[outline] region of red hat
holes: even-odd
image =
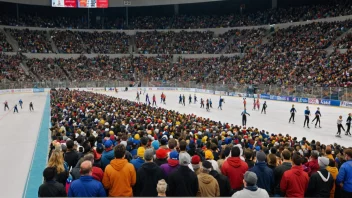
[[[199,156],[198,155],[194,155],[193,157],[192,155],[191,164],[199,164],[201,160]]]
[[[164,149],[160,148],[162,149],[158,149],[156,152],[156,158],[159,159],[163,159],[167,158],[168,151]]]

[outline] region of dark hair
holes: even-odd
[[[300,166],[302,164],[303,160],[301,156],[299,154],[295,153],[294,153],[292,157],[292,160],[295,165]]]
[[[71,140],[70,140],[66,141],[66,143],[67,149],[71,150],[72,148],[73,150],[74,142]]]
[[[318,153],[317,152],[313,152],[311,155],[312,158],[317,159],[318,159]]]
[[[181,151],[185,151],[187,146],[187,142],[183,140],[179,142],[179,147]]]
[[[56,167],[48,167],[46,168],[45,168],[43,172],[43,176],[45,180],[45,181],[49,181],[54,179],[56,177],[57,173]]]
[[[120,159],[124,157],[125,155],[125,151],[126,149],[124,145],[122,144],[117,145],[114,149],[114,154],[115,158]]]
[[[253,152],[251,149],[245,149],[244,152],[245,159],[249,159],[248,160],[252,158]]]
[[[271,154],[276,154],[277,150],[275,147],[272,147],[270,151],[271,151]]]
[[[234,157],[239,157],[240,155],[240,148],[236,146],[234,146],[233,148],[232,146],[231,152],[231,156]]]
[[[329,165],[327,166],[334,167],[335,167],[335,161],[333,159],[329,159]]]
[[[281,155],[284,160],[290,160],[291,158],[291,152],[287,150],[283,150],[285,151],[282,151]]]
[[[348,155],[351,159],[352,157],[352,149],[349,148],[344,150],[344,154]]]

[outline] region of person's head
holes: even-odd
[[[91,161],[93,165],[94,161],[94,155],[91,153],[89,153],[87,154],[83,157],[84,162],[85,161]]]
[[[339,119],[342,119],[342,116],[340,114]]]
[[[352,159],[352,149],[345,149],[344,152],[345,156],[345,160],[348,160]]]
[[[168,145],[169,149],[174,149],[175,148],[177,144],[176,140],[172,138],[172,140],[171,138],[168,142]]]
[[[64,159],[61,151],[54,150],[51,155],[49,159],[48,166],[49,167],[56,167],[57,173],[59,173],[64,172],[65,168],[64,170]]]
[[[154,150],[151,148],[147,149],[146,149],[144,153],[144,157],[145,161],[150,162],[154,161],[153,160],[154,154]]]
[[[231,153],[231,157],[239,157],[240,155],[240,148],[236,146],[234,146],[233,148],[232,146]]]
[[[331,167],[335,167],[336,165],[335,160],[331,159],[329,159],[329,166]]]
[[[269,165],[274,166],[278,165],[277,164],[277,160],[276,155],[272,154],[269,154],[267,157],[267,161]]]
[[[194,155],[193,157],[192,155],[191,161],[193,169],[196,170],[200,168],[200,162],[201,160],[199,156],[198,155]]]
[[[70,140],[68,140],[67,142],[66,140],[66,145],[68,150],[73,150],[74,145],[74,141]]]
[[[186,151],[187,143],[187,142],[183,140],[179,142],[179,145],[180,151]]]
[[[148,138],[146,137],[142,137],[140,140],[142,146],[146,146],[148,143]]]
[[[46,168],[45,168],[43,172],[43,176],[45,180],[45,181],[49,181],[54,180],[57,174],[57,171],[55,167],[48,167]]]
[[[201,172],[205,173],[209,173],[213,168],[211,162],[210,162],[206,160],[202,162]]]
[[[281,154],[281,158],[285,161],[286,159],[287,161],[291,160],[291,152],[290,151],[285,149],[286,150],[283,150]]]
[[[165,180],[163,179],[162,179],[158,181],[157,186],[157,192],[160,194],[165,194],[165,193],[167,189],[167,184]]]
[[[294,153],[292,157],[293,164],[297,166],[301,166],[303,162],[303,158],[299,155],[300,154]]]
[[[309,110],[309,107],[307,105],[306,109]]]
[[[253,155],[253,151],[250,149],[245,149],[244,153],[245,159],[250,160],[251,159]]]
[[[255,186],[257,183],[258,178],[257,177],[256,173],[250,171],[246,171],[246,174],[245,172],[243,182],[245,187],[250,186]]]
[[[122,144],[117,145],[114,149],[114,155],[116,159],[123,159],[125,157],[125,153],[126,149],[124,145]]]
[[[312,152],[311,154],[311,158],[315,160],[318,159],[318,153],[316,152]]]
[[[189,154],[185,152],[181,152],[179,155],[179,164],[182,166],[188,166],[191,162],[191,158]]]
[[[319,157],[318,160],[319,167],[322,169],[325,169],[329,164],[329,158],[325,157]]]
[[[256,151],[256,156],[257,162],[265,162],[266,158],[266,156],[264,152],[260,151],[258,151],[257,153]]]
[[[206,150],[205,153],[205,159],[208,160],[213,160],[214,158],[214,156],[211,150]]]
[[[87,175],[92,175],[92,162],[90,161],[83,161],[80,166],[80,173],[82,176]]]

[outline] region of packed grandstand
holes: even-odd
[[[224,90],[236,92],[251,86],[257,87],[258,93],[279,95],[296,96],[308,96],[347,101],[352,101],[352,82],[350,74],[352,70],[352,1],[335,0],[325,3],[263,10],[220,15],[132,16],[127,22],[125,18],[104,18],[104,23],[94,23],[81,17],[63,16],[48,17],[24,13],[16,17],[0,13],[0,77],[2,89],[13,88],[50,87],[64,81],[65,88],[78,87],[87,84],[113,87],[121,82],[143,86],[166,86],[214,88],[219,87]],[[264,197],[275,196],[298,197],[352,197],[352,148],[345,148],[335,143],[327,144],[283,133],[269,133],[260,129],[215,121],[193,114],[189,115],[161,108],[152,108],[144,104],[90,92],[65,89],[51,90],[51,141],[48,166],[43,173],[45,181],[38,191],[38,197],[61,196],[81,197],[92,196],[183,196]]]

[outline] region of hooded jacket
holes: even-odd
[[[137,174],[136,183],[133,189],[134,189],[134,196],[153,197],[157,197],[158,193],[156,189],[158,181],[162,179],[164,179],[164,174],[163,174],[161,169],[158,165],[153,162],[146,162],[138,169]]]
[[[195,173],[190,169],[186,166],[179,166],[179,168],[171,173],[168,178],[168,186],[167,193],[166,191],[167,196],[188,197],[195,197],[197,194],[199,186],[198,185],[198,179],[196,173]]]
[[[113,149],[108,151],[104,150],[101,157],[101,165],[102,170],[105,170],[106,167],[110,162],[112,160],[115,158],[114,155],[114,151]]]
[[[252,188],[247,187],[240,191],[239,191],[232,195],[232,198],[269,198],[269,196],[265,189],[263,189],[255,187],[256,188],[252,187]],[[253,189],[253,190],[250,189],[254,188]],[[257,190],[254,190],[255,189]]]
[[[294,166],[290,169],[292,170],[287,170],[283,175],[280,184],[280,188],[286,197],[304,197],[305,192],[308,186],[309,178],[307,173],[303,171],[303,167],[301,166]]]
[[[292,164],[288,162],[284,162],[279,166],[277,166],[274,170],[274,182],[275,180],[274,194],[279,195],[281,195],[280,186],[280,182],[284,173],[292,168]],[[284,196],[283,194],[282,196]]]
[[[218,183],[216,179],[212,176],[208,174],[204,173],[200,173],[197,177],[198,177],[198,181],[199,187],[197,195],[199,197],[219,197],[220,195],[220,191]]]
[[[352,192],[352,159],[351,159],[342,164],[339,170],[339,172],[337,176],[336,183],[338,184],[343,183],[343,187],[342,189],[347,192]]]
[[[101,182],[97,181],[91,176],[81,176],[80,179],[73,181],[70,186],[68,192],[68,197],[106,197],[106,193],[104,188]]]
[[[248,169],[248,165],[238,157],[229,157],[223,164],[221,170],[222,174],[228,177],[230,181],[231,187],[233,190],[237,190],[242,189],[244,174]]]
[[[304,164],[308,169],[308,176],[310,177],[313,173],[317,172],[320,168],[319,164],[317,159],[314,159],[310,161],[305,164]]]
[[[220,197],[230,197],[232,195],[232,191],[231,186],[229,180],[226,176],[219,174],[217,171],[213,170],[212,169],[209,174],[214,177],[217,181],[220,189]]]
[[[130,161],[130,162],[134,167],[137,173],[138,169],[146,162],[141,158],[139,157],[137,158]]]
[[[307,197],[330,197],[330,193],[332,188],[333,188],[334,182],[334,180],[331,174],[325,169],[321,169],[321,170],[313,174],[312,175],[310,178],[307,191],[306,194]]]
[[[268,165],[264,162],[257,162],[253,168],[249,170],[251,171],[255,173],[257,173],[256,174],[258,178],[257,185],[260,188],[265,189],[268,193],[270,196],[271,194],[272,196],[275,183],[274,182],[274,177],[273,170],[267,166]]]
[[[331,167],[329,166],[325,168],[327,169],[325,170],[329,171],[334,180],[334,184],[333,187],[330,192],[330,198],[334,198],[335,191],[335,187],[336,183],[335,185],[336,178],[338,174],[338,170],[337,167]]]
[[[125,159],[115,159],[110,161],[110,163],[105,169],[103,180],[103,184],[105,188],[109,191],[108,195],[113,197],[122,196],[133,196],[132,186],[135,185],[136,181],[136,174],[135,169],[132,164],[128,163],[129,162]]]
[[[165,177],[169,176],[168,175],[179,167],[179,161],[177,160],[172,159],[168,159],[167,164],[162,164],[160,167]]]

